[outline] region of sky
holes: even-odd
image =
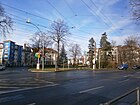
[[[129,3],[129,0],[0,0],[1,5],[2,5],[5,10],[6,14],[11,17],[14,22],[13,25],[13,31],[9,34],[6,35],[8,36],[4,39],[7,40],[11,40],[16,42],[16,44],[22,45],[25,43],[30,43],[29,39],[33,37],[35,32],[39,30],[38,29],[32,25],[26,23],[27,19],[30,19],[31,22],[40,26],[38,26],[41,31],[47,31],[54,20],[56,20],[61,19],[65,21],[70,28],[70,31],[71,35],[67,36],[68,43],[67,46],[68,47],[72,44],[70,43],[75,43],[79,44],[83,52],[88,50],[89,39],[93,37],[97,44],[97,47],[99,47],[100,39],[102,34],[105,32],[107,33],[108,41],[116,41],[116,45],[123,45],[124,39],[131,35],[140,35],[140,31],[138,26],[136,25],[134,20],[132,18],[131,11]],[[0,40],[1,42],[2,38],[0,35]],[[75,27],[73,28],[70,27]]]

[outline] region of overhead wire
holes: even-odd
[[[47,18],[42,17],[34,14],[20,9],[10,6],[6,4],[0,3],[0,4],[8,7],[17,11],[18,11],[28,14],[32,16],[37,17],[41,19],[47,20],[48,21],[54,22],[58,23],[55,21],[51,20]],[[59,15],[60,13],[62,17],[65,18],[67,17],[63,16],[59,11]],[[75,29],[79,30],[80,32],[81,30],[75,27],[74,25],[72,26],[76,28]],[[82,32],[86,33],[90,34],[89,33],[82,30],[83,31]],[[57,8],[56,8],[51,4],[54,8],[58,11]],[[47,1],[48,1],[49,0],[47,0]],[[50,3],[50,2],[49,1],[49,3]]]
[[[49,19],[44,17],[39,16],[29,12],[16,8],[3,3],[0,3],[0,4],[10,8],[15,10],[18,11],[23,12],[30,15],[40,18],[45,20],[50,21],[52,22],[53,21]]]
[[[72,9],[74,8],[71,8],[71,7],[67,1],[68,0],[63,0],[65,3],[69,8],[74,15],[75,16],[77,16],[76,12]]]
[[[97,13],[93,11],[93,10],[85,1],[81,0],[82,3],[90,10],[94,17],[95,15],[96,19],[98,19],[100,22],[99,17],[101,19],[106,26],[110,27],[110,25],[104,21],[101,17],[97,15]]]
[[[109,17],[108,17],[101,11],[98,12],[102,14],[100,15],[103,15],[104,19],[105,17],[107,21],[108,20],[112,26],[112,27],[116,27],[115,26]],[[94,7],[99,10],[98,6],[92,1],[94,0],[90,0]]]
[[[48,0],[45,1],[53,8],[66,20],[76,29],[87,34],[89,34],[89,32],[84,31],[80,29],[79,29],[72,24],[60,11]]]
[[[17,23],[21,25],[28,26],[26,25],[30,26],[27,24],[25,24],[25,22],[23,20],[19,19],[13,19],[19,22],[15,22],[13,23]],[[80,39],[82,39],[82,40],[86,38],[87,37],[81,36],[82,37],[77,36],[73,36],[72,34],[72,37]],[[34,28],[36,27],[32,26],[30,27]],[[27,32],[28,27],[26,30]],[[24,32],[25,34],[25,31],[21,31]],[[40,24],[39,26],[41,26]],[[29,34],[28,32],[27,34]],[[22,22],[23,22],[23,23],[22,24]],[[46,28],[46,27],[45,26],[45,28]],[[17,32],[17,29],[16,30]],[[74,41],[74,40],[73,39],[73,41]]]
[[[0,4],[1,4],[6,6],[10,8],[18,11],[23,12],[30,15],[43,19],[49,21],[53,21],[47,18],[42,17],[28,12],[14,7],[1,3]],[[81,32],[88,34],[91,34],[88,32],[84,31],[77,28],[74,28]],[[12,14],[11,13],[7,13],[21,19],[24,19],[20,17]],[[15,22],[23,25],[28,25],[26,24],[22,24],[24,23]],[[36,25],[41,26],[43,26],[45,28],[47,27],[39,24]],[[83,37],[84,36],[79,36],[79,38]],[[64,17],[61,13],[59,12],[61,15],[62,16]],[[56,9],[58,12],[57,8]],[[53,7],[54,7],[54,6],[53,5]],[[66,18],[66,17],[65,16],[65,18]],[[22,22],[23,22],[23,21],[22,20]]]

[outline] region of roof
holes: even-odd
[[[44,48],[44,51],[50,53],[57,53],[57,51],[51,48]],[[37,48],[32,48],[34,52],[38,52],[40,50]]]
[[[16,43],[10,40],[6,40],[2,42],[11,42]]]
[[[57,53],[57,51],[51,48],[46,48],[44,49],[46,52],[53,53]]]

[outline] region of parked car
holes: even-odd
[[[136,65],[132,66],[132,69],[140,69],[140,66],[139,65]]]
[[[5,70],[6,69],[5,65],[1,64],[0,65],[0,70]]]
[[[122,64],[118,66],[118,69],[121,70],[127,70],[128,68],[128,64]]]

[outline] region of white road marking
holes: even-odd
[[[0,95],[3,94],[7,93],[16,92],[27,90],[36,89],[47,87],[50,87],[60,85],[58,84],[51,84],[49,85],[41,86],[37,87],[33,87],[21,89],[12,90],[8,91],[4,91],[0,92]]]
[[[140,73],[140,72],[136,72],[137,74]]]
[[[127,80],[119,81],[119,83],[123,83],[124,82],[129,81],[129,79],[125,79]]]
[[[15,88],[16,89],[20,87],[12,87],[4,86],[0,86],[1,89],[7,88],[11,88],[14,89]]]
[[[5,97],[0,98],[0,103],[9,102],[10,101],[22,99],[25,97],[21,94],[18,95]]]
[[[134,77],[138,79],[140,78],[140,77]]]
[[[79,92],[79,93],[83,93],[94,90],[100,89],[104,87],[105,86],[101,86],[97,87],[85,90]]]
[[[122,77],[129,77],[129,75],[125,76]]]
[[[43,80],[36,78],[33,80],[45,82],[47,83],[54,84],[54,82]]]
[[[26,104],[29,105],[35,105],[37,103],[32,103],[30,104]]]

